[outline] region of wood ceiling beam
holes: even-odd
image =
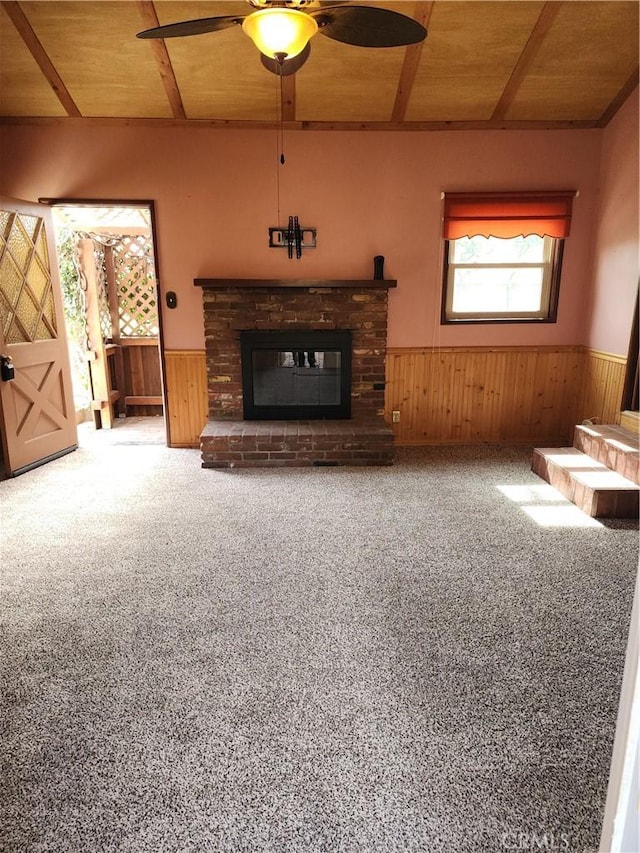
[[[416,44],[407,46],[391,117],[392,122],[402,122],[405,116],[425,41]],[[427,2],[416,2],[413,18],[425,27],[428,26],[434,2],[430,0]]]
[[[149,39],[148,43],[151,47],[173,115],[173,119],[186,119],[186,114],[177,82],[164,39]],[[138,0],[138,7],[145,29],[154,28],[160,26],[153,0]]]
[[[504,119],[515,98],[522,82],[538,53],[549,30],[563,5],[563,2],[554,1],[545,3],[515,66],[492,115],[492,121],[500,122]]]
[[[606,126],[624,103],[637,86],[640,78],[640,68],[636,67],[620,90],[599,119],[596,126],[601,128]]]
[[[9,2],[9,0],[2,0],[0,4],[12,22],[58,99],[67,113],[71,117],[81,117],[81,113],[44,48],[40,42],[18,2]]]
[[[500,122],[488,120],[434,121],[379,122],[319,121],[292,121],[281,123],[274,121],[262,121],[219,119],[196,119],[97,117],[84,118],[0,116],[0,125],[91,127],[173,127],[210,128],[239,130],[272,130],[276,129],[306,131],[412,131],[505,130],[559,130],[592,129],[597,127],[597,120],[507,120]]]

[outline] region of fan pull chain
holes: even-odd
[[[276,98],[277,102],[276,107],[277,122],[276,141],[277,150],[279,153],[279,163],[281,165],[276,167],[277,206],[277,222],[280,223],[280,167],[285,164],[284,145],[283,108],[283,83],[282,74],[278,73],[279,85],[276,89]]]
[[[280,164],[285,165],[284,144],[283,110],[283,76],[281,72],[279,75],[280,86],[279,111],[280,137]]]
[[[277,121],[276,128],[276,157],[280,151],[281,153],[281,147],[279,135],[279,122],[280,112],[279,99],[281,96],[281,82],[279,91],[277,84],[276,87],[276,117]],[[276,164],[276,190],[277,212],[276,221],[279,225],[281,221],[280,218],[280,168],[278,164]]]

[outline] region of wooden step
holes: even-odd
[[[640,486],[574,447],[562,447],[560,448],[536,448],[533,455],[532,470],[588,515],[592,517],[607,518],[631,518],[638,517],[640,502]]]
[[[618,425],[589,425],[583,424],[575,427],[573,444],[578,449],[628,480],[640,485],[640,435]]]
[[[640,434],[640,412],[631,410],[625,410],[620,413],[620,425],[625,428],[636,434]]]

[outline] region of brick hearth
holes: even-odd
[[[385,424],[351,420],[314,420],[310,421],[209,421],[201,436],[203,468],[250,467],[362,465],[380,465],[393,464],[393,435]]]
[[[393,435],[383,418],[387,324],[388,288],[397,286],[395,281],[364,280],[299,281],[228,279],[196,279],[194,283],[203,288],[203,299],[209,407],[209,420],[201,436],[202,467],[223,467],[327,465],[383,465],[393,463]],[[351,420],[268,421],[244,421],[240,345],[240,331],[331,330],[350,329],[352,334]]]

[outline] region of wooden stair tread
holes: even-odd
[[[610,424],[599,425],[582,424],[575,427],[573,447],[536,448],[533,453],[532,470],[591,517],[630,518],[638,516],[640,505],[640,436],[620,425]]]
[[[583,424],[576,426],[576,431],[585,433],[596,439],[615,443],[619,448],[629,452],[634,452],[638,453],[640,450],[640,434],[634,432],[619,425],[594,425]]]
[[[620,425],[624,428],[640,436],[640,412],[631,410],[626,410],[620,413]]]
[[[600,462],[610,469],[636,484],[640,484],[640,436],[618,425],[591,425],[583,424],[575,427],[573,443],[574,447]]]
[[[536,448],[534,452],[544,457],[549,462],[564,470],[574,479],[590,489],[607,490],[640,491],[640,486],[574,447],[562,447],[560,448]]]

